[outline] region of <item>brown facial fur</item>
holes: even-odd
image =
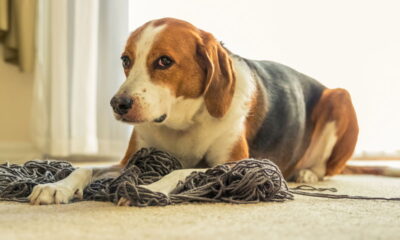
[[[235,76],[232,66],[232,62],[227,52],[215,38],[211,34],[198,29],[186,22],[179,20],[170,18],[166,18],[147,23],[132,33],[127,42],[125,50],[123,54],[131,57],[131,64],[130,68],[124,70],[127,76],[134,63],[134,58],[136,49],[135,45],[144,29],[150,24],[156,27],[162,25],[166,26],[155,38],[151,49],[147,57],[147,68],[152,82],[169,88],[176,97],[197,98],[204,94],[205,104],[210,114],[215,117],[222,117],[229,108],[234,93],[235,81]],[[162,70],[154,68],[154,63],[160,56],[169,56],[175,63],[167,69]]]
[[[169,88],[176,97],[184,96],[186,98],[196,98],[201,96],[204,91],[205,86],[204,85],[205,73],[197,60],[196,51],[198,30],[188,23],[182,22],[176,22],[172,20],[169,20],[164,22],[166,26],[164,30],[158,34],[157,38],[154,41],[147,60],[147,65],[150,76],[152,82]],[[174,64],[165,70],[156,69],[154,66],[154,62],[160,57],[165,55],[173,59]],[[160,24],[156,20],[155,25]]]
[[[124,71],[125,75],[128,76],[131,69],[135,62],[134,60],[135,60],[136,45],[135,43],[139,40],[140,36],[143,31],[150,23],[151,22],[148,22],[134,31],[135,32],[132,32],[127,41],[124,52],[120,55],[124,56],[128,56],[130,58],[131,62],[129,68],[125,68]]]

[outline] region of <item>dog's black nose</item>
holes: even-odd
[[[132,106],[133,102],[132,98],[125,96],[115,96],[111,99],[110,103],[115,113],[122,115],[126,114]]]

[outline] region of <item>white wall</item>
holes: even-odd
[[[351,92],[360,123],[360,136],[357,148],[357,153],[383,151],[391,153],[400,149],[400,143],[398,139],[400,135],[400,111],[398,106],[400,99],[400,1],[392,0],[369,1],[363,0],[345,0],[327,1],[311,0],[293,1],[253,0],[240,1],[224,0],[205,0],[199,1],[177,0],[147,0],[145,1],[133,1],[131,24],[133,29],[152,19],[164,17],[173,17],[186,20],[203,29],[212,33],[232,51],[247,58],[274,60],[290,66],[319,80],[329,87],[343,87]]]

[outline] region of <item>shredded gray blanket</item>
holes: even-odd
[[[174,170],[183,168],[180,163],[173,155],[151,148],[143,148],[134,154],[120,176],[116,178],[106,178],[95,181],[85,188],[83,200],[108,201],[116,203],[123,197],[130,200],[132,206],[161,206],[186,202],[219,202],[242,203],[252,203],[264,201],[284,201],[293,198],[279,169],[272,161],[266,159],[262,160],[248,159],[216,166],[204,172],[194,172],[186,178],[184,182],[179,182],[174,190],[167,197],[164,193],[154,192],[139,186],[155,182]],[[22,166],[8,163],[0,165],[0,200],[27,202],[27,198],[35,185],[56,182],[66,177],[75,169],[70,163],[63,161],[45,161],[36,160],[27,162]]]

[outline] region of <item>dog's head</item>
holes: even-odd
[[[153,122],[157,124],[162,124],[180,118],[179,114],[183,115],[195,112],[193,108],[199,108],[205,106],[209,114],[216,118],[222,118],[230,106],[234,92],[235,80],[231,59],[228,53],[211,34],[198,29],[189,23],[176,19],[166,18],[149,22],[136,30],[130,35],[121,58],[126,80],[112,99],[111,102],[116,118],[124,122],[133,123]]]

